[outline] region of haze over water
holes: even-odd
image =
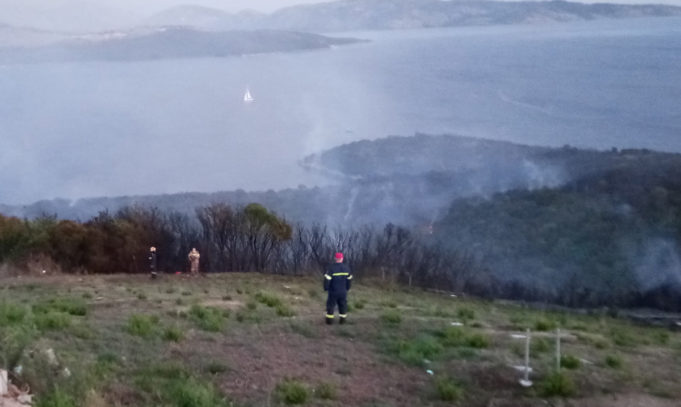
[[[540,145],[591,147],[638,147],[681,152],[681,18],[616,20],[539,26],[478,27],[408,31],[342,34],[373,40],[369,42],[319,51],[242,57],[123,62],[103,62],[0,66],[0,184],[12,187],[0,191],[1,203],[26,203],[40,199],[245,189],[276,189],[324,182],[299,169],[296,162],[305,155],[351,141],[418,132],[458,134]],[[256,101],[245,105],[242,96],[248,86]]]

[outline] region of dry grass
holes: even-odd
[[[394,405],[545,406],[544,398],[566,393],[575,401],[564,405],[605,406],[665,406],[680,405],[681,391],[676,384],[681,380],[681,334],[643,327],[603,316],[582,316],[533,311],[510,304],[450,297],[412,290],[386,290],[356,282],[349,298],[354,305],[346,325],[324,325],[324,296],[317,278],[232,273],[196,278],[165,276],[152,282],[147,276],[34,277],[4,280],[0,308],[1,363],[23,366],[22,376],[45,402],[62,397],[78,405],[155,405],[174,406],[287,404],[280,383],[297,383],[310,391],[305,405],[344,406]],[[527,390],[516,384],[521,374],[509,366],[521,363],[522,343],[510,335],[539,326],[532,354],[533,379],[538,385],[554,378],[554,339],[552,329],[559,325],[564,333],[562,348],[578,368],[562,371],[561,379],[574,384],[574,392]],[[39,362],[48,348],[52,348],[58,360],[47,375],[36,375],[44,367]],[[45,320],[57,314],[70,322]],[[451,322],[464,322],[462,327],[453,327]],[[63,367],[73,374],[63,378]],[[192,383],[173,391],[181,383]]]

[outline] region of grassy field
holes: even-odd
[[[56,276],[4,279],[0,300],[0,361],[5,368],[21,370],[13,375],[16,383],[30,386],[39,407],[166,406],[188,407],[305,405],[312,406],[592,406],[681,406],[681,334],[663,329],[642,327],[603,315],[587,316],[531,310],[516,305],[467,299],[357,281],[351,292],[348,325],[324,325],[324,295],[319,278],[234,273],[194,278],[167,275],[153,282],[145,276]],[[524,388],[517,383],[522,374],[511,366],[523,363],[524,341],[510,337],[529,328],[533,331],[531,364],[534,387]],[[556,372],[554,331],[558,326],[562,332],[562,368]]]

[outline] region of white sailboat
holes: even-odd
[[[247,88],[245,92],[243,97],[244,103],[250,103],[254,101],[254,99],[251,94],[249,89]]]

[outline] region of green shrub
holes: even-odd
[[[275,389],[278,399],[287,404],[304,404],[308,398],[308,391],[300,382],[290,379],[286,379],[277,385]]]
[[[295,312],[287,306],[283,304],[280,304],[276,306],[276,312],[278,316],[285,317],[291,317],[295,315]]]
[[[255,299],[259,302],[264,304],[269,307],[273,308],[284,304],[282,302],[276,295],[260,292],[259,292],[255,295]]]
[[[227,404],[214,387],[204,381],[198,380],[192,377],[172,380],[166,387],[172,404],[177,407],[211,407],[226,406]]]
[[[555,322],[544,318],[539,318],[541,319],[536,320],[534,326],[535,331],[548,331],[555,330],[557,326]]]
[[[489,346],[489,342],[488,338],[484,335],[479,333],[475,333],[469,335],[466,339],[466,346],[479,349],[486,348]]]
[[[618,369],[622,367],[623,365],[623,361],[621,357],[617,355],[607,355],[605,358],[605,365],[610,368],[614,369]]]
[[[335,400],[337,396],[336,387],[329,383],[321,383],[315,388],[314,392],[316,396],[321,399],[328,400]]]
[[[4,326],[11,325],[19,323],[23,321],[26,314],[26,308],[22,306],[10,303],[1,302],[0,305],[0,326]]]
[[[248,301],[250,302],[247,302],[246,307],[250,310],[255,310],[257,307],[257,303],[252,301]]]
[[[402,319],[400,313],[394,310],[390,310],[385,312],[381,315],[381,320],[386,323],[393,325],[397,325],[401,323]]]
[[[542,396],[547,397],[552,397],[556,396],[565,397],[569,397],[575,394],[576,388],[571,378],[562,372],[555,372],[547,377],[541,382],[540,391]]]
[[[72,325],[69,332],[76,337],[82,339],[91,339],[95,337],[95,332],[88,324],[82,323],[77,323],[79,324]]]
[[[222,330],[224,323],[224,315],[220,310],[209,307],[204,307],[194,304],[188,313],[201,329],[213,332],[218,332]]]
[[[444,330],[438,332],[438,335],[442,344],[447,347],[456,347],[461,346],[465,343],[466,337],[466,333],[462,327],[447,326]]]
[[[442,401],[446,401],[450,402],[457,401],[461,399],[463,394],[463,391],[459,384],[447,377],[439,377],[436,381],[436,388],[438,396]]]
[[[140,300],[146,300],[147,298],[146,294],[144,293],[138,293],[137,298]]]
[[[633,347],[637,345],[636,339],[628,332],[622,328],[613,328],[610,333],[612,338],[613,343],[618,346],[625,347]]]
[[[548,352],[551,348],[551,346],[550,342],[547,338],[537,337],[536,338],[532,338],[531,343],[531,349],[532,353],[544,353]],[[523,347],[523,351],[524,353],[524,349]]]
[[[227,366],[219,362],[212,362],[207,365],[205,370],[209,373],[213,375],[215,375],[226,372],[229,368]]]
[[[571,355],[562,355],[561,358],[561,366],[568,369],[576,369],[580,367],[581,363],[579,359]]]
[[[114,371],[119,362],[118,356],[113,353],[108,352],[98,355],[96,362],[94,366],[94,373],[100,378],[106,377]]]
[[[151,316],[138,314],[134,314],[129,317],[127,324],[126,329],[129,334],[145,338],[149,338],[154,334],[156,325],[153,318]]]
[[[457,314],[458,317],[463,320],[466,321],[475,319],[475,311],[469,308],[468,308],[463,307],[458,309]]]
[[[41,314],[48,313],[51,311],[57,311],[76,316],[86,316],[88,311],[87,305],[82,299],[68,298],[59,298],[53,299],[39,303],[33,305],[32,309],[35,314]]]
[[[354,305],[355,309],[360,310],[364,309],[365,305],[366,305],[366,301],[364,300],[359,300],[354,303]]]
[[[292,332],[296,333],[304,337],[309,338],[313,338],[317,337],[316,332],[312,329],[312,325],[306,322],[302,322],[294,320],[291,320],[289,326]]]
[[[58,387],[54,387],[49,393],[39,396],[35,405],[37,407],[75,407],[80,406],[73,397],[66,392],[62,390]]]
[[[35,325],[41,330],[61,330],[71,325],[71,318],[69,314],[61,312],[55,311],[48,311],[50,312],[36,314],[34,317]]]
[[[669,344],[670,336],[669,332],[659,330],[654,332],[653,336],[655,343],[659,344],[660,345],[665,345]]]
[[[487,348],[489,345],[489,340],[485,335],[478,333],[469,333],[462,327],[449,326],[437,333],[438,336],[443,346],[448,347],[460,347],[483,348]]]
[[[164,331],[162,336],[164,340],[169,341],[176,342],[180,342],[183,338],[184,336],[182,330],[177,326],[173,326],[171,327],[167,327]]]
[[[408,364],[415,365],[423,365],[425,359],[431,360],[438,356],[442,353],[443,349],[442,345],[434,338],[429,336],[423,336],[418,338],[410,340],[400,340],[395,342],[389,347],[389,351],[396,355],[399,359]]]

